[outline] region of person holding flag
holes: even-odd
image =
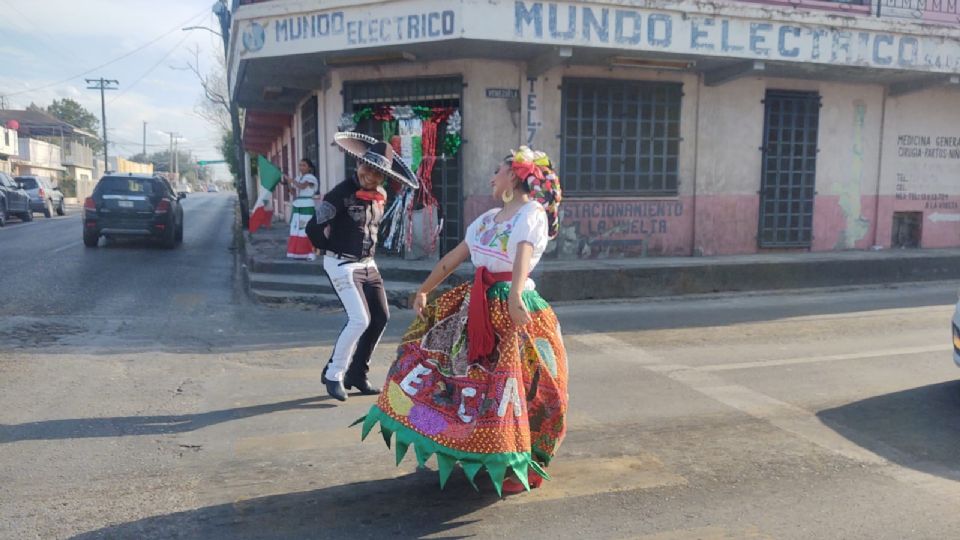
[[[287,258],[312,260],[316,258],[313,247],[306,234],[306,226],[315,214],[313,198],[319,187],[319,182],[315,175],[316,168],[311,160],[304,158],[299,163],[300,176],[294,180],[284,174],[284,179],[287,183],[297,194],[292,205],[292,213],[287,248]]]
[[[323,266],[349,319],[339,335],[330,360],[321,377],[329,395],[340,401],[347,400],[346,389],[356,388],[363,395],[379,394],[379,389],[371,385],[367,378],[371,356],[383,333],[389,318],[389,309],[383,282],[374,259],[378,238],[379,225],[384,215],[387,192],[382,186],[386,179],[398,181],[415,189],[420,186],[417,176],[388,144],[363,134],[352,132],[335,133],[334,141],[359,163],[354,176],[338,184],[326,194],[306,228],[306,233],[314,247],[324,251]]]
[[[262,226],[269,226],[271,221],[273,212],[270,208],[270,204],[272,192],[283,176],[281,171],[262,155],[258,159],[257,163],[260,188],[258,197],[249,220],[249,233],[254,233]]]

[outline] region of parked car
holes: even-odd
[[[0,226],[4,226],[11,215],[19,216],[25,222],[32,221],[33,217],[29,204],[30,199],[26,191],[20,188],[12,177],[3,172],[0,172]]]
[[[91,197],[87,197],[84,202],[83,229],[83,242],[88,247],[97,247],[100,237],[127,236],[153,238],[161,241],[165,247],[172,248],[183,239],[183,210],[180,202],[187,194],[174,192],[168,181],[161,177],[131,173],[125,175],[113,174],[102,177],[97,184]]]
[[[59,217],[65,215],[64,197],[58,186],[53,185],[49,178],[38,176],[16,176],[15,180],[28,194],[30,198],[30,207],[32,212],[42,212],[46,218],[51,218],[54,211],[54,209]]]

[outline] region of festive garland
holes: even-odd
[[[437,159],[454,158],[462,147],[462,119],[459,109],[451,107],[433,107],[404,105],[364,107],[352,114],[344,114],[338,123],[338,131],[354,131],[361,122],[371,119],[381,122],[382,139],[390,144],[398,155],[402,155],[418,176],[421,186],[417,191],[399,188],[395,197],[383,220],[390,225],[390,231],[383,245],[388,249],[400,249],[401,245],[408,250],[413,248],[413,209],[419,205],[426,214],[436,209],[439,225],[435,226],[430,220],[424,219],[427,252],[433,252],[439,239],[442,222],[440,205],[432,193],[432,177]],[[409,137],[414,137],[414,145],[409,148]],[[441,136],[439,128],[444,122],[446,126]]]
[[[383,140],[390,141],[391,137],[397,133],[396,121],[415,118],[436,123],[447,123],[442,146],[438,145],[442,150],[443,156],[452,157],[456,156],[462,145],[462,118],[458,109],[452,108],[434,108],[422,106],[391,106],[365,107],[352,114],[344,114],[337,126],[339,131],[354,131],[360,122],[372,118],[383,123]]]

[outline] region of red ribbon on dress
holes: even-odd
[[[371,201],[369,202],[378,201],[382,202],[386,200],[385,196],[377,190],[359,190],[354,194],[358,200]]]
[[[485,267],[477,267],[471,291],[467,325],[468,339],[468,361],[474,361],[479,360],[491,354],[496,344],[494,330],[490,318],[487,297],[488,290],[495,283],[512,280],[512,272],[492,273]]]

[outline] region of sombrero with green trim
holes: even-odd
[[[419,181],[416,175],[410,168],[394,151],[391,145],[364,134],[355,132],[339,132],[334,135],[334,142],[359,161],[374,168],[385,175],[395,179],[414,189],[419,188]]]

